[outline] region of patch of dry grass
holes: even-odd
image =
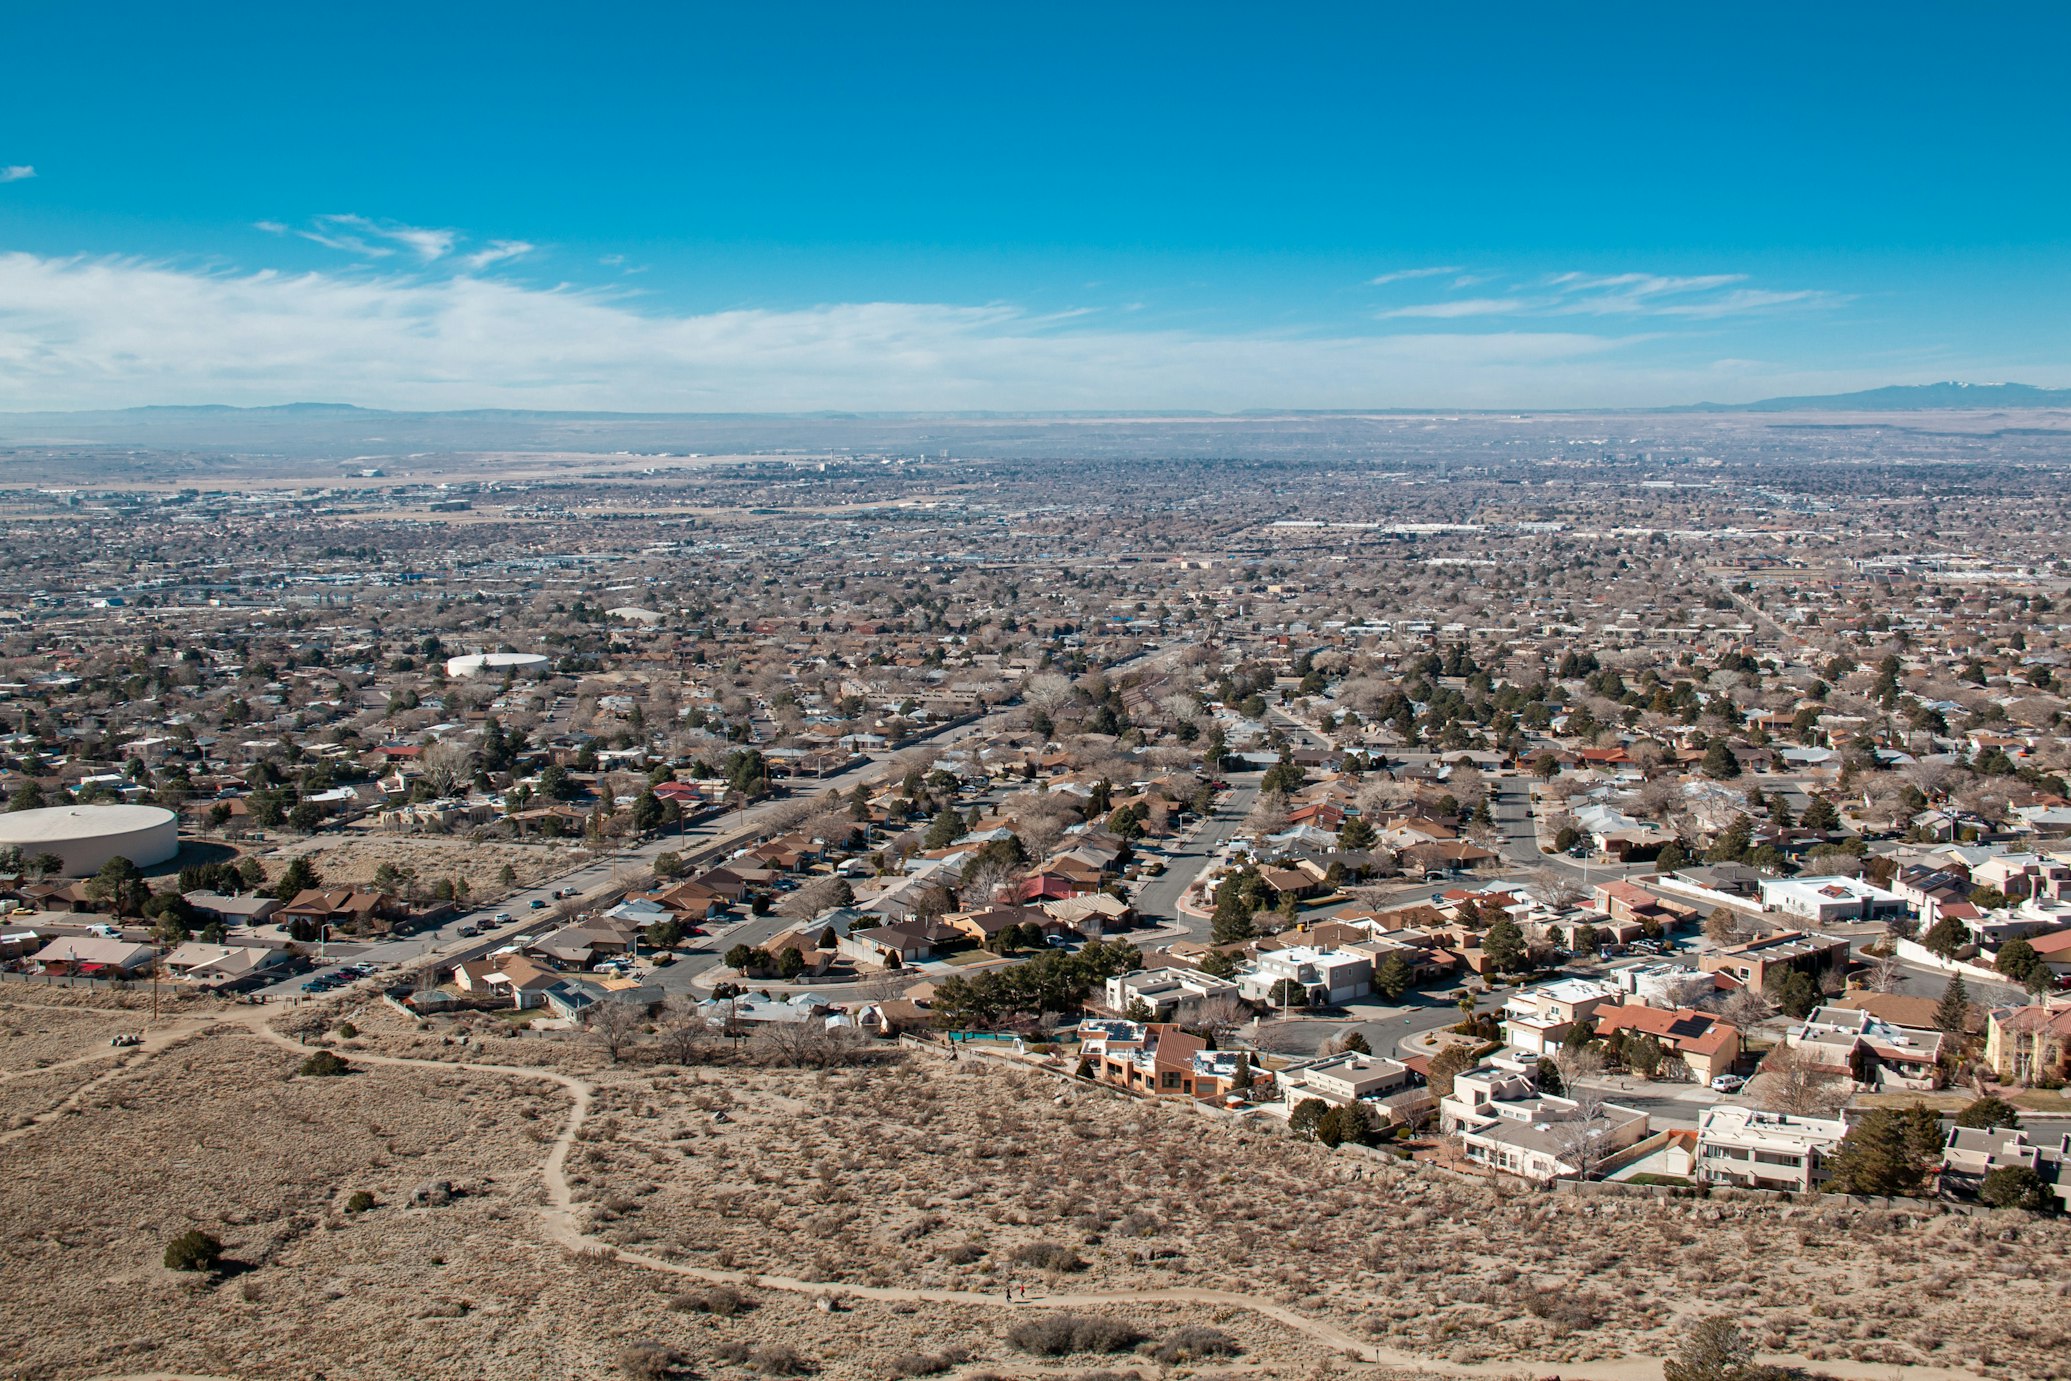
[[[607,1377],[680,1364],[708,1379],[798,1374],[857,1381],[909,1375],[1037,1377],[1216,1374],[1298,1378],[1357,1370],[1322,1345],[1255,1311],[1207,1303],[1070,1300],[1076,1294],[1195,1288],[1249,1293],[1417,1358],[1533,1369],[1669,1351],[1685,1311],[1730,1313],[1762,1350],[1884,1366],[1918,1362],[2013,1378],[2059,1375],[2067,1343],[2060,1276],[2071,1227],[2018,1216],[1948,1217],[1927,1204],[1907,1210],[1495,1194],[1484,1185],[1240,1129],[1175,1106],[1118,1101],[985,1061],[905,1061],[825,1071],[608,1065],[592,1044],[534,1036],[447,1041],[468,1024],[418,1025],[367,1007],[344,1050],[559,1067],[593,1081],[593,1111],[566,1161],[579,1225],[609,1244],[694,1268],[824,1281],[824,1299],[738,1280],[723,1284],[552,1245],[542,1222],[542,1161],[569,1112],[566,1092],[548,1083],[488,1073],[381,1066],[362,1058],[346,1078],[296,1079],[297,1055],[231,1029],[197,1037],[88,1089],[77,1108],[12,1140],[0,1208],[10,1226],[10,1269],[0,1276],[0,1355],[31,1379],[158,1371],[241,1375]],[[190,1226],[221,1237],[234,1273],[209,1279],[165,1270],[164,1242]],[[1026,1287],[1029,1304],[871,1299],[857,1288],[972,1291],[1003,1302],[1008,1283]],[[1052,1339],[1014,1331],[1051,1313],[1113,1320],[1112,1329]]]

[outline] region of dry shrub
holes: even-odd
[[[1052,1242],[1039,1242],[1022,1245],[1014,1249],[1010,1257],[1014,1264],[1052,1272],[1067,1273],[1083,1271],[1087,1264],[1071,1248]]]
[[[786,1344],[774,1343],[753,1349],[747,1361],[753,1370],[762,1375],[780,1377],[794,1377],[811,1375],[818,1370],[817,1365],[798,1350]]]
[[[1144,1334],[1132,1323],[1112,1316],[1079,1314],[1064,1312],[1032,1317],[1018,1323],[1007,1332],[1006,1340],[1019,1350],[1038,1356],[1058,1357],[1079,1353],[1100,1353],[1126,1351],[1144,1340]]]
[[[731,1317],[748,1312],[757,1307],[757,1301],[732,1285],[716,1284],[705,1290],[677,1294],[670,1302],[670,1307],[677,1312],[705,1313],[720,1317]]]
[[[916,1351],[899,1354],[886,1364],[885,1381],[905,1381],[909,1378],[929,1377],[945,1374],[970,1359],[970,1350],[959,1345],[953,1345],[936,1352],[926,1353]]]
[[[618,1366],[621,1373],[634,1381],[662,1381],[683,1375],[689,1359],[674,1348],[650,1341],[636,1341],[627,1345],[619,1354]]]
[[[1175,1363],[1236,1355],[1240,1350],[1234,1339],[1222,1330],[1204,1325],[1185,1325],[1174,1330],[1159,1340],[1149,1353],[1153,1360],[1169,1365]]]

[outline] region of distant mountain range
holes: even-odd
[[[1738,404],[1701,403],[1662,410],[1672,412],[1909,411],[1944,409],[1979,409],[2071,407],[2071,389],[2042,388],[2018,383],[1970,383],[1947,381],[1922,385],[1893,386],[1842,394],[1773,398]]]

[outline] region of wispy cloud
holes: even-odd
[[[0,183],[10,183],[36,178],[37,172],[33,165],[21,164],[23,165],[0,165]]]
[[[471,271],[478,271],[497,263],[519,258],[534,252],[538,246],[519,240],[495,240],[483,249],[462,256],[460,262]]]
[[[424,228],[348,214],[329,214],[316,217],[310,226],[294,232],[314,243],[362,258],[386,259],[402,251],[427,264],[451,254],[460,238],[458,232],[448,229]],[[262,222],[261,228],[272,228],[274,222]]]
[[[1038,312],[1007,304],[858,302],[799,309],[670,313],[626,292],[539,286],[467,272],[427,274],[392,258],[400,272],[214,272],[131,260],[0,253],[0,408],[91,407],[156,402],[270,403],[339,395],[373,406],[738,410],[1154,407],[1577,406],[1694,397],[1699,365],[1669,377],[1646,334],[1549,329],[1323,335],[1132,328],[1108,313]]]
[[[1367,280],[1367,286],[1385,286],[1393,283],[1462,273],[1463,269],[1457,266],[1432,266],[1397,270],[1384,273]]]
[[[1513,298],[1477,298],[1455,299],[1412,305],[1380,312],[1378,316],[1384,319],[1403,318],[1427,318],[1444,319],[1519,314],[1529,306],[1526,299]]]
[[[1746,274],[1666,275],[1635,272],[1600,274],[1572,271],[1507,283],[1511,291],[1504,296],[1450,297],[1383,310],[1375,315],[1382,319],[1456,319],[1476,317],[1626,316],[1707,319],[1756,314],[1781,309],[1835,305],[1848,299],[1843,295],[1816,289],[1779,290],[1749,287]],[[1448,286],[1455,292],[1492,280],[1492,275],[1462,275]]]

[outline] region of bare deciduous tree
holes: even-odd
[[[627,1003],[606,1001],[597,1004],[588,1012],[587,1023],[590,1034],[612,1063],[619,1062],[637,1038],[643,1023],[642,1015]]]

